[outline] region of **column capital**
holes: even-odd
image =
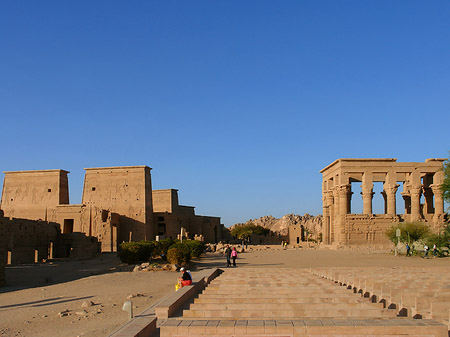
[[[376,193],[371,190],[370,191],[366,190],[368,191],[363,191],[360,193],[364,196],[362,197],[367,196],[374,197],[372,196]]]
[[[428,186],[432,189],[433,193],[433,194],[437,195],[438,194],[442,194],[442,189],[441,191],[442,185],[443,184],[432,184]]]
[[[410,194],[416,194],[416,195],[421,193],[423,186],[424,185],[413,185],[409,187],[409,190]]]
[[[391,195],[396,194],[397,191],[399,186],[400,186],[399,184],[395,184],[393,185],[385,185],[384,190],[385,193],[386,191],[386,194],[390,194]]]
[[[341,185],[337,187],[338,194],[341,195],[348,195],[350,193],[351,189],[351,184],[344,184],[346,185]]]

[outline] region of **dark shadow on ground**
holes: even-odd
[[[104,253],[92,259],[82,261],[60,260],[55,260],[44,263],[16,265],[7,266],[5,270],[7,286],[0,287],[0,293],[2,293],[24,289],[50,285],[54,284],[67,282],[94,275],[117,272],[130,271],[133,267],[122,263],[115,253]]]
[[[21,308],[32,307],[39,307],[57,304],[70,302],[79,300],[88,299],[93,297],[95,296],[87,296],[83,297],[76,297],[78,298],[70,297],[63,297],[44,299],[39,301],[27,302],[10,305],[0,306],[0,309],[10,308],[23,307]]]

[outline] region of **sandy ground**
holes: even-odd
[[[113,254],[104,254],[98,258],[88,261],[58,262],[43,264],[8,267],[6,271],[8,286],[0,289],[0,336],[106,336],[127,321],[127,314],[121,310],[123,302],[131,295],[136,315],[174,290],[174,285],[179,273],[167,271],[151,272],[130,272]],[[335,266],[371,266],[400,267],[411,266],[432,268],[439,267],[450,267],[450,258],[423,259],[419,257],[409,258],[371,251],[341,251],[314,249],[295,249],[281,250],[278,246],[272,249],[241,253],[237,261],[239,268],[265,267],[269,268],[284,267],[302,268]],[[208,253],[191,267],[195,282],[195,272],[205,268],[218,267],[225,268],[225,259],[219,254]]]

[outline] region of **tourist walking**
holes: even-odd
[[[229,245],[227,245],[225,251],[224,250],[224,254],[226,257],[227,263],[227,267],[230,267],[231,265],[231,255],[232,251]]]
[[[238,256],[237,252],[235,248],[236,247],[233,247],[231,253],[231,257],[233,261],[233,266],[236,267],[236,259]]]
[[[408,243],[406,245],[406,257],[410,256],[410,249],[411,249]]]
[[[427,257],[426,258],[428,259],[428,254],[429,248],[425,243],[424,248],[424,253],[423,258]]]
[[[435,258],[436,257],[438,252],[436,244],[434,244],[433,247],[433,257]]]

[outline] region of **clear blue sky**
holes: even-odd
[[[71,171],[69,176],[71,203],[80,203],[85,167],[129,165],[147,165],[152,167],[153,188],[178,188],[181,203],[195,206],[198,214],[221,216],[225,226],[265,215],[281,216],[287,213],[322,213],[320,169],[338,158],[392,157],[402,161],[422,161],[431,157],[448,157],[450,109],[450,2],[445,0],[363,1],[241,1],[1,1],[0,6],[0,118],[1,132],[0,171],[61,168]]]

